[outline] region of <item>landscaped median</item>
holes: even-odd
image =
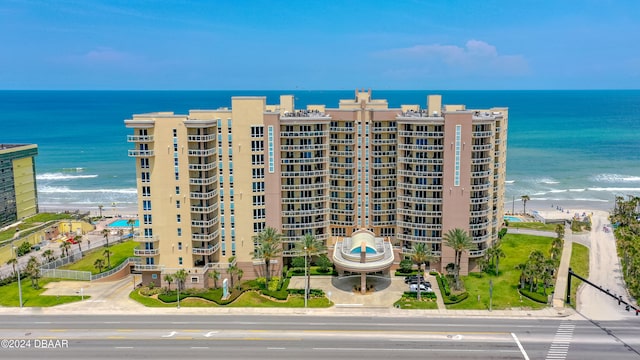
[[[264,283],[264,279],[246,281],[230,290],[228,299],[222,299],[223,289],[219,288],[213,289],[185,289],[180,291],[180,306],[191,307],[216,307],[220,306],[235,307],[281,307],[300,308],[304,307],[304,290],[296,289],[287,289],[288,278],[281,282],[279,278],[274,278],[275,282],[280,284],[278,289],[268,289]],[[176,289],[142,287],[130,293],[130,298],[148,307],[177,307],[177,293]],[[322,290],[311,289],[309,295],[307,306],[311,308],[326,308],[334,304],[327,298]]]

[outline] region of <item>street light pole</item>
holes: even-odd
[[[304,301],[304,307],[307,308],[308,296],[308,288],[309,284],[308,277],[307,255],[307,247],[304,247],[304,251],[305,267],[305,282]]]
[[[18,281],[19,299],[19,307],[22,308],[23,306],[22,295],[21,284],[20,265],[18,259],[18,257],[15,245],[12,244],[12,248],[16,257],[16,265]]]

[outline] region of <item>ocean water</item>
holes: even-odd
[[[387,99],[391,108],[406,104],[425,104],[427,94],[442,94],[444,104],[466,104],[467,108],[510,107],[507,159],[507,200],[528,194],[532,200],[612,203],[615,196],[640,195],[640,90],[572,91],[372,91],[373,98]],[[123,120],[136,113],[156,111],[172,111],[185,114],[189,109],[213,109],[231,105],[231,96],[252,95],[266,96],[269,104],[278,103],[280,94],[295,94],[297,109],[312,104],[325,104],[329,107],[337,107],[339,99],[353,99],[354,91],[343,91],[0,91],[0,143],[34,143],[39,145],[39,154],[36,159],[38,194],[41,207],[97,210],[102,204],[105,212],[134,207],[136,202],[134,159],[127,157],[127,150],[134,147],[125,138],[132,131],[124,127]]]

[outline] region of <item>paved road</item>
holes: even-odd
[[[32,316],[0,316],[0,339],[20,339],[24,342],[31,340],[31,348],[19,349],[0,349],[0,358],[13,359],[74,359],[151,358],[158,359],[205,358],[228,359],[301,359],[352,358],[385,359],[400,356],[404,358],[475,359],[481,358],[504,359],[638,359],[640,321],[628,321],[597,323],[584,320],[572,321],[564,319],[493,319],[324,316],[170,315],[161,317],[135,315],[101,316],[81,315],[51,316],[30,315]],[[64,346],[58,349],[40,348],[44,344]]]

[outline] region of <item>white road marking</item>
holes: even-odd
[[[266,349],[271,350],[284,350],[287,348],[283,347],[269,347]]]
[[[210,331],[205,334],[204,335],[205,337],[209,337],[213,336],[213,335],[218,333],[218,331]]]
[[[547,353],[546,360],[562,360],[566,359],[571,341],[573,336],[575,325],[571,324],[563,323],[559,325],[551,345]]]
[[[527,354],[517,337],[514,333],[511,333],[512,336],[517,345],[525,360],[529,360],[529,358]]]
[[[173,332],[169,332],[171,333],[167,335],[162,335],[163,338],[171,337],[177,334],[177,332],[175,331],[171,331]]]
[[[191,349],[209,349],[209,347],[191,347]]]
[[[115,349],[133,349],[133,347],[131,346],[118,346],[120,347],[115,347]]]

